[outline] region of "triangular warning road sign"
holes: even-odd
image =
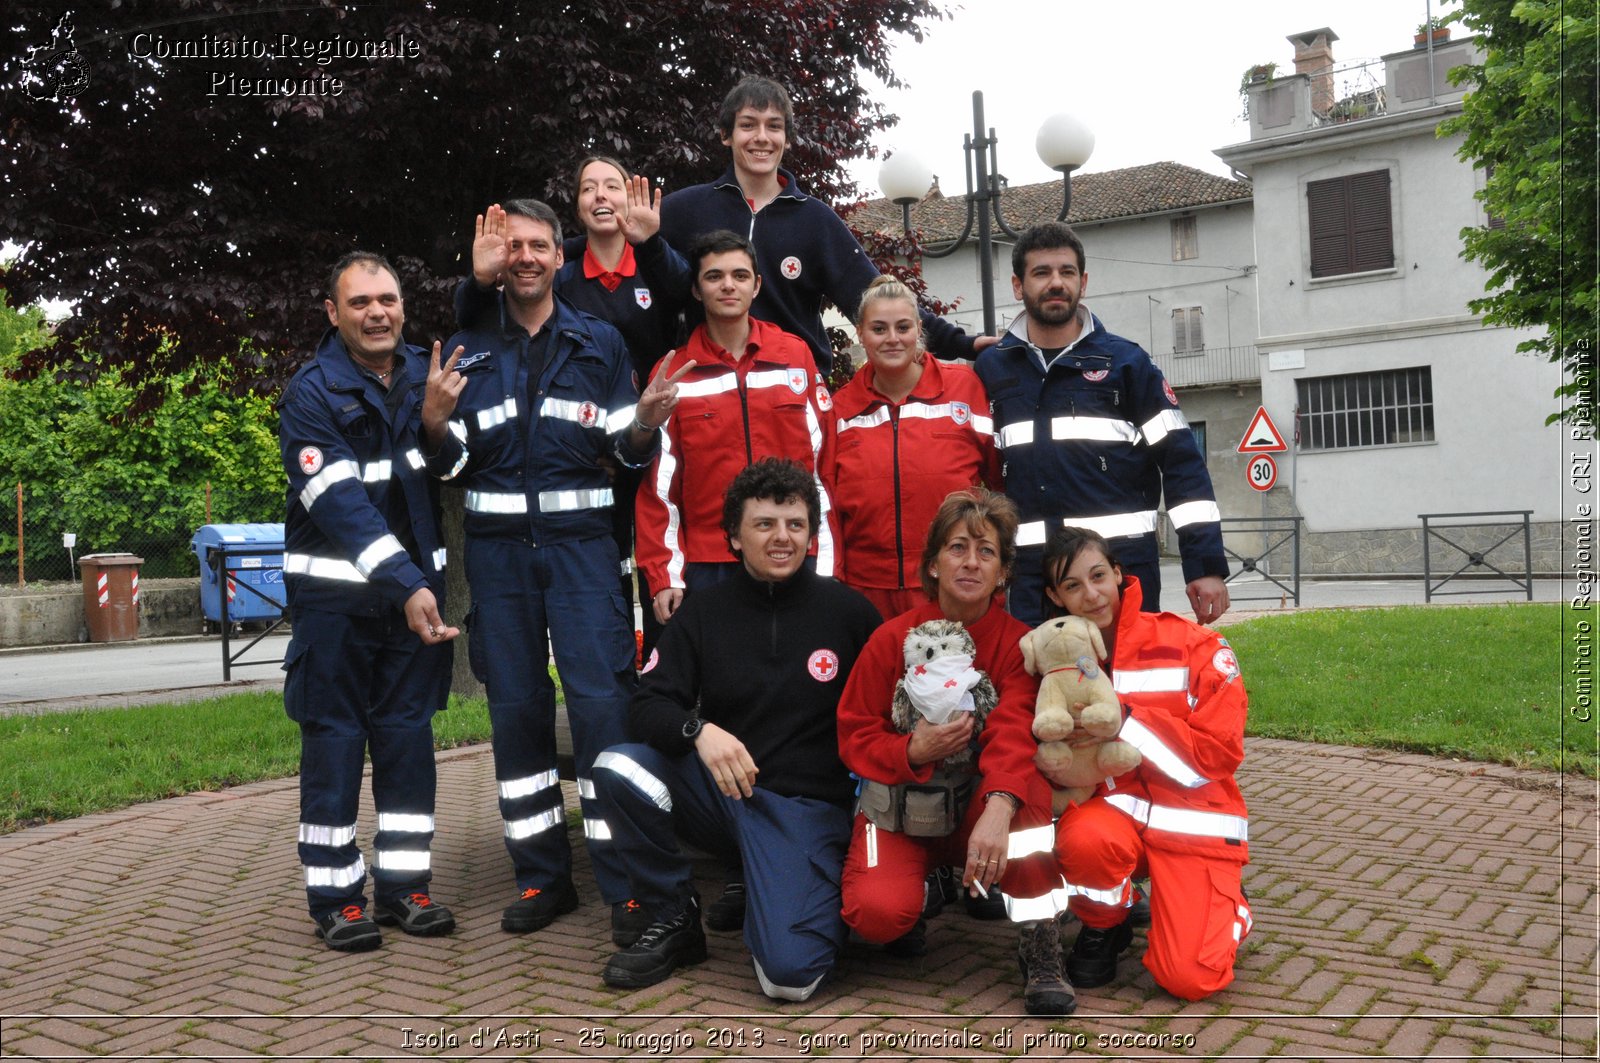
[[[1244,454],[1285,452],[1289,449],[1282,436],[1265,409],[1262,405],[1257,410],[1237,449],[1237,453]]]

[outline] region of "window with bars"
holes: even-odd
[[[1175,353],[1197,353],[1204,349],[1202,318],[1202,309],[1198,307],[1175,308],[1172,313],[1173,333],[1173,349]]]
[[[1197,220],[1193,215],[1173,217],[1171,224],[1172,261],[1180,261],[1198,258],[1198,243]]]
[[[1300,379],[1296,382],[1299,420],[1298,432],[1301,449],[1311,451],[1430,442],[1435,439],[1430,366]]]
[[[1393,268],[1394,261],[1389,170],[1377,170],[1307,183],[1311,277],[1334,276]]]

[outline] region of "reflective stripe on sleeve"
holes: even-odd
[[[537,774],[516,779],[501,781],[498,785],[498,793],[501,800],[513,800],[528,796],[559,785],[559,776],[555,768]]]
[[[1124,723],[1118,736],[1136,747],[1145,761],[1179,784],[1191,788],[1203,785],[1210,781],[1196,771],[1175,751],[1136,718],[1129,718]]]
[[[341,481],[358,477],[360,470],[356,462],[347,459],[330,464],[308,480],[299,495],[299,500],[303,508],[309,512],[315,502],[328,488]]]
[[[335,826],[300,823],[298,830],[298,841],[303,844],[331,847],[338,847],[350,844],[354,841],[357,827],[353,824],[345,826]]]
[[[305,881],[307,888],[347,888],[361,881],[365,874],[364,860],[358,855],[357,859],[351,864],[341,867],[308,866],[304,867]]]
[[[1168,409],[1162,411],[1142,425],[1140,430],[1148,443],[1153,446],[1166,437],[1169,433],[1186,429],[1190,427],[1183,413],[1177,409]]]
[[[362,481],[367,484],[376,484],[388,481],[392,475],[392,462],[388,458],[380,461],[369,463],[362,468]]]
[[[414,470],[422,470],[426,464],[420,450],[414,448],[406,451],[404,455],[408,465]]]
[[[367,582],[366,577],[350,562],[340,559],[323,558],[287,552],[283,556],[283,572],[287,575],[303,575],[315,578],[360,583]]]
[[[1168,507],[1168,514],[1175,528],[1181,528],[1198,523],[1217,523],[1221,520],[1219,507],[1215,501],[1199,500]]]
[[[393,534],[386,534],[372,543],[358,555],[354,566],[363,578],[370,576],[372,571],[385,561],[396,555],[404,556],[405,552],[398,539]]]
[[[654,802],[661,810],[671,812],[673,806],[670,790],[662,781],[646,770],[630,757],[613,751],[605,751],[595,758],[593,770],[609,770],[621,777],[636,789]]]
[[[608,435],[616,433],[631,426],[636,416],[637,408],[636,404],[631,404],[625,408],[609,413],[605,420],[605,430]]]

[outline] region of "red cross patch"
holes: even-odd
[[[1212,665],[1214,669],[1231,679],[1240,675],[1240,668],[1236,656],[1230,647],[1225,646],[1216,651],[1212,659]]]
[[[795,256],[789,256],[784,259],[780,265],[780,271],[786,279],[792,280],[796,279],[801,275],[802,267],[800,260]]]
[[[298,464],[303,473],[307,475],[314,475],[322,469],[324,462],[323,454],[319,447],[308,446],[301,449],[298,456]]]
[[[594,402],[585,401],[580,406],[578,412],[579,423],[584,427],[593,427],[598,419],[598,408]]]
[[[816,403],[819,409],[825,412],[831,410],[833,406],[833,401],[826,385],[819,383],[815,390]]]
[[[1163,381],[1163,388],[1165,396],[1170,403],[1175,407],[1179,405],[1178,400],[1169,382]]]
[[[637,288],[633,291],[636,303],[641,309],[649,309],[652,303],[652,296],[649,288]]]
[[[958,401],[951,404],[951,418],[954,423],[959,426],[963,426],[968,423],[971,415],[970,407],[967,403]]]
[[[643,668],[641,670],[641,674],[650,672],[656,667],[659,661],[659,654],[658,650],[653,648],[651,653]]]
[[[807,384],[807,374],[804,369],[792,368],[787,371],[787,384],[796,395],[804,395]]]
[[[814,652],[810,657],[807,664],[808,670],[813,678],[821,682],[831,681],[837,674],[839,669],[839,658],[832,650],[822,649]]]
[[[1084,371],[1082,375],[1084,380],[1092,382],[1099,382],[1105,380],[1109,374],[1109,370],[1102,369],[1098,370]]]

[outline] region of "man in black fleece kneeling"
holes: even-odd
[[[703,961],[707,950],[689,863],[675,835],[711,852],[739,852],[749,899],[744,932],[762,991],[775,999],[806,1000],[830,971],[847,932],[840,916],[839,877],[850,834],[854,784],[838,757],[835,712],[848,672],[881,619],[866,598],[805,566],[807,547],[821,520],[819,496],[812,475],[793,462],[768,458],[746,468],[732,481],[725,498],[722,527],[743,568],[733,579],[685,599],[646,666],[628,715],[633,742],[607,750],[594,761],[594,784],[636,898],[653,920],[637,942],[612,956],[602,975],[608,985],[634,989],[659,983],[680,966]]]

